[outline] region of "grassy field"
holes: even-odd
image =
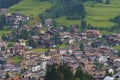
[[[110,27],[116,24],[114,23],[108,20],[110,20],[110,19],[115,17],[116,16],[120,15],[120,1],[118,0],[111,0],[111,4],[106,4],[102,3],[102,4],[92,2],[88,2],[84,4],[85,6],[85,7],[87,14],[86,18],[87,24],[90,24],[96,27]],[[79,25],[80,24],[80,20],[73,20],[75,21],[71,20],[66,20],[66,18],[65,17],[61,17],[57,19],[56,18],[57,22],[67,25],[65,26],[70,26],[72,24],[78,24]]]
[[[118,0],[111,0],[111,4],[101,4],[90,2],[89,2],[85,4],[85,8],[88,14],[87,15],[87,23],[89,23],[95,26],[100,27],[109,27],[114,25],[115,23],[109,21],[110,19],[116,17],[114,16],[120,15],[120,1]]]
[[[0,30],[0,37],[4,34],[10,33],[11,31],[4,30]]]
[[[51,7],[51,4],[47,1],[43,2],[39,2],[34,0],[24,0],[20,2],[20,3],[13,6],[9,8],[9,12],[11,13],[15,12],[19,12],[26,15],[31,16],[29,17],[33,20],[29,21],[32,23],[40,21],[39,20],[39,19],[38,15],[42,12]]]
[[[7,59],[11,61],[14,63],[19,64],[22,60],[23,59],[19,56],[15,56]]]
[[[116,47],[112,47],[115,49],[120,51],[120,46],[114,46]]]
[[[65,16],[61,16],[61,17],[56,19],[57,23],[61,24],[62,25],[63,24],[68,27],[74,24],[80,25],[81,21],[82,20],[70,20],[66,19],[66,17]]]
[[[48,51],[47,50],[46,48],[35,48],[37,49],[33,49],[32,51],[37,53],[42,52]]]
[[[85,6],[85,7],[87,14],[86,19],[87,23],[97,27],[110,27],[116,24],[114,23],[109,21],[110,19],[116,17],[114,16],[120,15],[120,1],[118,0],[111,0],[111,4],[106,4],[102,3],[102,4],[92,2],[88,2],[84,4]],[[49,2],[45,1],[46,2],[40,2],[33,0],[24,0],[18,4],[13,6],[10,8],[9,9],[10,12],[15,12],[15,11],[31,16],[32,19],[33,17],[33,20],[31,20],[31,24],[33,22],[39,21],[38,16],[38,14],[47,9],[51,7],[49,6],[51,6]],[[66,26],[69,26],[73,24],[78,24],[78,25],[80,24],[80,20],[66,20],[66,17],[64,16],[59,17],[61,18],[56,19],[58,23],[63,24]]]

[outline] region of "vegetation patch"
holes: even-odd
[[[84,3],[85,9],[86,13],[87,11],[86,20],[87,24],[90,24],[96,27],[109,27],[107,28],[111,27],[116,24],[117,23],[115,23],[109,20],[119,15],[120,13],[120,9],[119,11],[120,5],[119,6],[120,2],[119,0],[110,0],[110,4],[101,3],[91,2],[86,2]],[[39,2],[36,0],[24,0],[20,2],[20,3],[13,6],[9,8],[9,11],[12,12],[18,12],[31,16],[32,19],[33,17],[33,21],[31,20],[30,22],[35,22],[40,20],[38,19],[36,19],[40,13],[45,11],[46,10],[51,8],[51,3],[48,1]],[[62,24],[66,26],[70,26],[72,24],[76,24],[80,25],[81,20],[80,19],[76,20],[72,20],[66,19],[66,16],[62,16],[56,19],[56,21],[60,24]],[[105,0],[102,1],[105,2]]]
[[[35,0],[24,0],[20,2],[20,3],[13,6],[9,8],[9,10],[11,13],[15,12],[19,12],[23,14],[28,15],[33,18],[34,18],[38,17],[39,13],[40,13],[51,7],[51,4],[47,1],[43,2],[39,2]]]
[[[116,47],[112,47],[115,49],[119,51],[120,51],[120,46],[114,46]]]
[[[14,63],[19,64],[22,60],[23,59],[19,56],[14,56],[7,59],[11,61]]]
[[[45,48],[37,48],[32,50],[37,53],[42,52],[44,52],[48,50]]]
[[[119,11],[120,7],[120,4],[119,6],[120,2],[119,0],[111,0],[110,4],[99,3],[89,2],[88,2],[84,4],[85,6],[85,8],[87,12],[87,20],[86,18],[87,23],[97,27],[110,27],[114,25],[115,25],[115,23],[111,21],[110,20],[110,19],[115,17],[119,15],[120,13],[120,9]]]
[[[5,35],[11,32],[10,30],[0,30],[0,38],[4,33]]]

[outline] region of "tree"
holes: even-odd
[[[102,0],[95,0],[95,2],[102,3],[104,1]]]
[[[0,29],[1,31],[6,24],[6,19],[4,13],[1,17],[0,15]]]
[[[81,51],[84,51],[84,45],[82,41],[79,46]]]
[[[80,80],[80,78],[76,78],[75,80]]]
[[[97,69],[99,70],[105,65],[102,63],[100,63],[96,61],[94,64],[95,64]]]
[[[56,44],[60,44],[61,40],[60,42],[60,33],[58,31],[53,37],[51,40],[53,40]]]
[[[97,48],[98,46],[96,42],[92,42],[91,44],[92,48]]]
[[[50,52],[49,48],[46,52],[45,50],[45,56],[48,56],[49,54],[49,50]]]
[[[83,71],[81,67],[78,67],[75,73],[74,78],[76,80],[76,79],[81,80],[94,80],[93,77],[86,72]]]
[[[45,80],[94,80],[92,76],[87,73],[83,71],[81,67],[78,67],[74,75],[73,72],[72,72],[70,67],[66,64],[61,64],[58,66],[54,64],[49,66],[48,65],[46,75],[44,79]]]
[[[81,68],[82,67],[78,67],[75,73],[74,78],[76,79],[77,78],[81,78],[84,74]]]
[[[20,2],[22,0],[0,0],[0,8],[7,8],[11,6]]]
[[[35,41],[31,39],[28,40],[28,45],[34,47],[32,48],[37,48],[39,46],[37,41]]]
[[[110,0],[106,0],[105,4],[110,4]]]
[[[10,77],[8,71],[5,76],[5,80],[6,80]]]
[[[3,41],[7,40],[7,36],[4,34],[2,34],[2,39]]]
[[[49,18],[57,18],[61,16],[61,15],[65,15],[67,18],[68,19],[84,19],[86,14],[86,12],[83,4],[81,3],[85,1],[84,0],[50,0],[52,7],[51,8],[46,10],[44,13],[40,14],[39,18],[40,16],[40,19],[44,20],[42,19]]]
[[[81,22],[81,26],[80,26],[82,30],[82,31],[86,28],[87,24],[85,20],[82,20]]]
[[[55,64],[52,65],[47,67],[47,70],[44,80],[54,80],[58,80],[54,78],[56,78],[56,71]]]
[[[47,67],[47,70],[46,75],[44,79],[47,80],[72,80],[73,76],[73,75],[72,71],[71,71],[69,66],[66,64],[60,65],[59,67],[54,64],[52,65]]]
[[[117,54],[120,58],[120,50],[118,50]]]

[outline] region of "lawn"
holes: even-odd
[[[66,16],[61,16],[61,17],[56,19],[57,23],[64,25],[68,27],[69,27],[74,24],[80,25],[81,21],[82,20],[70,20],[66,19]]]
[[[11,61],[14,63],[19,64],[22,60],[23,59],[19,56],[14,56],[7,59]]]
[[[120,51],[120,46],[114,46],[116,47],[112,47],[115,49]]]
[[[46,48],[37,48],[35,49],[31,50],[35,52],[36,52],[36,53],[48,51],[47,50]]]
[[[4,30],[0,30],[0,37],[4,34],[10,33],[11,31]]]
[[[62,44],[57,46],[60,48],[66,48],[68,46],[66,44]]]

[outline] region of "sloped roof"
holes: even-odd
[[[108,76],[103,79],[105,80],[115,80],[113,79],[115,78],[111,77]]]

